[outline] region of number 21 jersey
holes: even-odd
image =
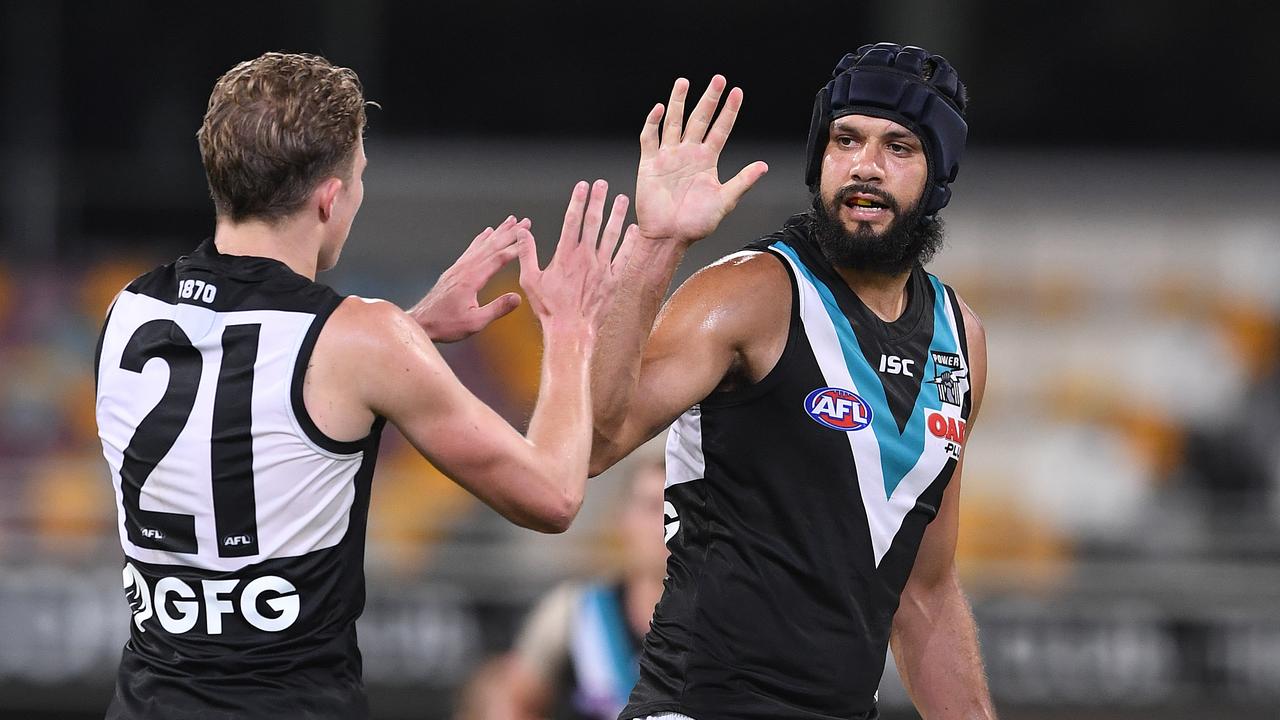
[[[347,718],[368,716],[354,626],[364,603],[363,553],[370,485],[382,422],[377,420],[365,440],[341,443],[325,436],[307,414],[302,395],[306,368],[321,327],[343,298],[272,259],[221,255],[210,240],[193,253],[138,278],[120,293],[109,312],[98,348],[96,413],[99,431],[115,490],[124,563],[122,580],[133,617],[108,718],[241,718],[250,717]]]

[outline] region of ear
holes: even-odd
[[[319,184],[313,192],[313,206],[318,208],[320,221],[327,221],[332,217],[334,205],[339,194],[343,187],[343,181],[336,177],[330,177]]]

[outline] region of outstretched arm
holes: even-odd
[[[613,292],[606,261],[619,236],[626,203],[620,200],[599,244],[600,216],[587,217],[588,185],[584,182],[575,187],[556,253],[545,270],[539,267],[531,234],[518,230],[522,288],[542,326],[544,347],[539,395],[527,435],[523,436],[460,384],[421,327],[405,312],[386,302],[347,298],[322,329],[307,375],[306,407],[323,431],[340,427],[348,438],[362,425],[365,433],[375,415],[385,416],[436,467],[514,523],[545,532],[563,532],[579,510],[585,488],[591,436],[588,366],[593,355],[599,314]]]
[[[981,659],[976,626],[969,602],[960,585],[954,559],[958,530],[961,462],[945,492],[938,516],[928,526],[894,621],[891,636],[891,647],[904,685],[917,708],[926,720],[952,720],[995,719],[995,713]],[[980,405],[986,378],[985,334],[976,316],[965,305],[964,318],[969,345],[970,380],[973,405],[968,428],[971,433]]]
[[[726,86],[725,77],[715,75],[684,126],[684,107],[689,84],[683,77],[675,82],[667,109],[658,103],[648,115],[640,137],[641,152],[636,191],[638,231],[626,239],[626,263],[615,259],[613,271],[618,279],[616,297],[603,325],[592,372],[596,449],[593,453],[593,472],[603,471],[609,463],[633,449],[635,445],[618,450],[623,443],[618,436],[636,392],[640,376],[641,359],[660,304],[680,260],[691,244],[711,234],[747,191],[768,170],[763,161],[750,164],[723,185],[718,178],[718,160],[742,104],[742,90],[732,88],[718,117],[713,120]]]

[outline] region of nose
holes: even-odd
[[[850,179],[856,182],[873,183],[882,181],[884,177],[883,150],[876,142],[864,142],[855,153],[850,168]]]

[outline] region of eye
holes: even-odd
[[[839,146],[847,148],[848,147],[853,147],[854,141],[852,137],[846,135],[842,135],[836,137],[836,142]]]
[[[887,148],[893,153],[901,155],[910,153],[912,149],[908,146],[902,143],[896,142],[892,142],[887,145]]]

